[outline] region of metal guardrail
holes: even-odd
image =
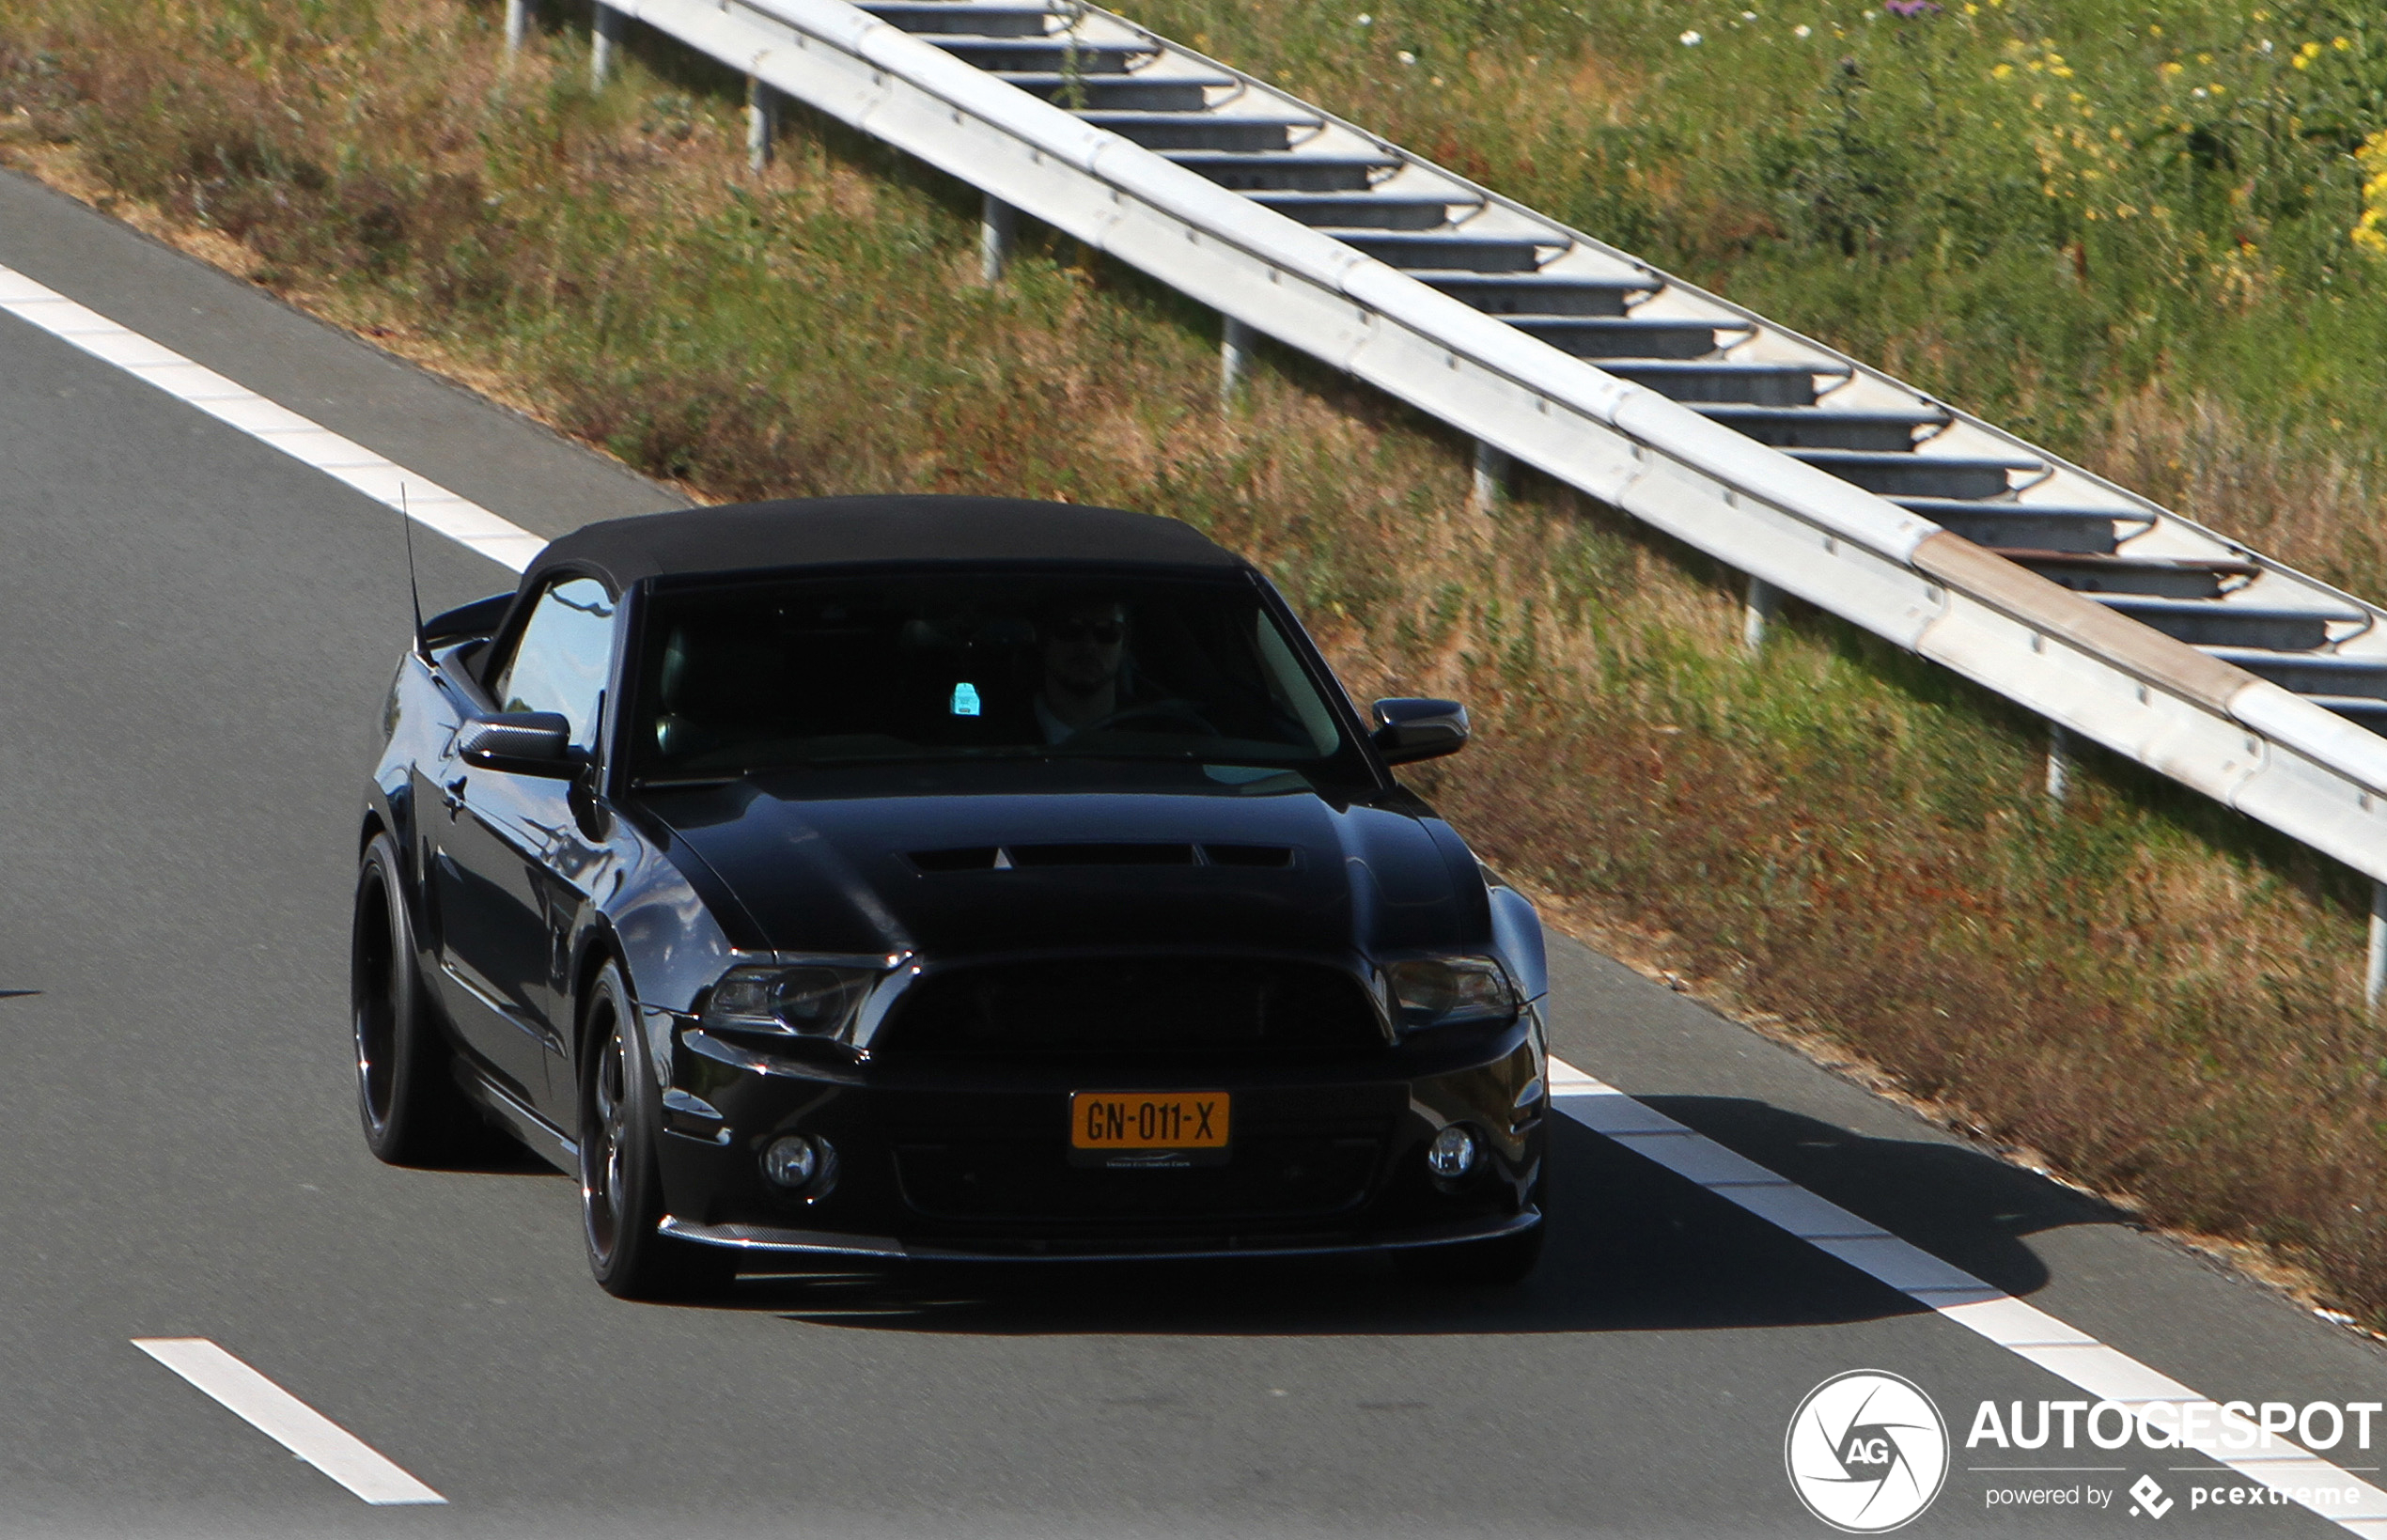
[[[598,0],[594,71],[604,77],[627,18],[640,21],[750,77],[756,155],[767,155],[775,92],[800,101],[983,191],[989,271],[1000,271],[1016,209],[1128,263],[1225,316],[1228,385],[1256,331],[1330,364],[1474,437],[1487,490],[1513,459],[1618,507],[1750,575],[1753,641],[1776,592],[1786,592],[1947,666],[2052,723],[2051,789],[2057,789],[2066,733],[2100,743],[2285,832],[2374,879],[2369,989],[2376,1003],[2387,972],[2387,613],[2285,567],[1892,379],[1451,173],[1271,86],[1091,6],[995,0]],[[509,0],[508,43],[522,38],[529,0]]]

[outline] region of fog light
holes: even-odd
[[[1472,1129],[1459,1125],[1449,1125],[1438,1131],[1429,1143],[1426,1158],[1430,1170],[1438,1176],[1447,1179],[1456,1179],[1469,1174],[1479,1164],[1483,1144]]]
[[[772,1142],[764,1152],[762,1162],[764,1174],[775,1185],[791,1190],[805,1187],[819,1174],[822,1164],[822,1149],[813,1140],[801,1136],[784,1136]]]

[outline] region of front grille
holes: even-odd
[[[926,1219],[960,1222],[1099,1223],[1106,1229],[1327,1219],[1365,1203],[1407,1098],[1406,1086],[1395,1082],[1232,1091],[1232,1139],[1225,1163],[1217,1166],[1115,1168],[1072,1164],[1069,1143],[1069,1095],[1065,1092],[919,1092],[889,1099],[882,1129],[896,1148],[896,1165],[905,1204]]]
[[[1355,979],[1322,966],[1226,959],[1114,958],[991,965],[927,976],[910,991],[881,1036],[879,1050],[885,1054],[1122,1055],[1287,1054],[1346,1052],[1381,1047],[1383,1039],[1370,998]]]
[[[1229,1223],[1329,1218],[1363,1204],[1381,1158],[1382,1142],[1369,1137],[1240,1140],[1226,1165],[1178,1169],[1112,1169],[1070,1166],[1057,1140],[1047,1143],[901,1146],[897,1153],[897,1169],[905,1202],[926,1219],[965,1221],[1104,1221],[1132,1225],[1141,1221]]]

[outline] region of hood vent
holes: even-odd
[[[1294,850],[1287,847],[1246,845],[1197,845],[1187,843],[1067,843],[974,847],[909,852],[909,858],[917,870],[928,874],[1053,867],[1127,866],[1134,867],[1215,865],[1268,869],[1289,869],[1294,863]]]
[[[1294,864],[1294,851],[1291,848],[1256,845],[1212,845],[1200,847],[1209,864],[1252,868],[1288,869]]]

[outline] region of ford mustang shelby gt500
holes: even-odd
[[[1381,1252],[1423,1273],[1479,1281],[1521,1277],[1538,1252],[1548,1110],[1542,936],[1535,912],[1389,770],[1464,744],[1466,713],[1451,701],[1380,700],[1364,723],[1278,594],[1253,567],[1177,521],[1115,510],[995,499],[834,498],[692,510],[597,523],[550,544],[513,590],[426,623],[394,679],[362,824],[351,966],[360,1111],[372,1152],[395,1163],[438,1161],[493,1122],[579,1178],[591,1268],[613,1293],[653,1297],[782,1258],[1123,1258]]]

